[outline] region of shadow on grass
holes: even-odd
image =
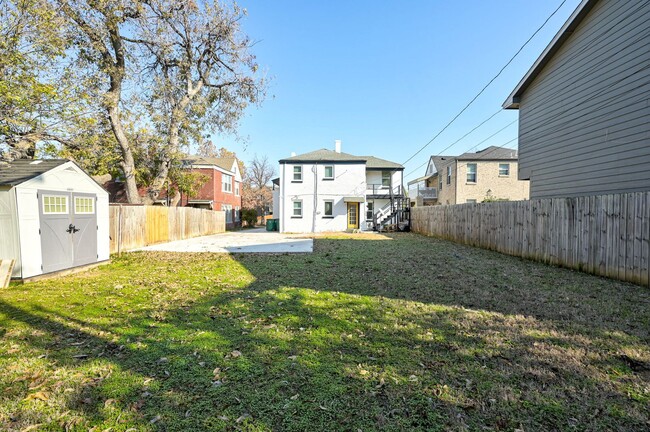
[[[1,353],[27,363],[27,356],[48,355],[38,363],[53,379],[0,381],[10,391],[0,400],[16,402],[4,423],[14,427],[43,422],[47,416],[37,408],[48,401],[23,400],[38,389],[29,388],[43,383],[62,417],[56,424],[74,427],[125,428],[172,430],[440,430],[452,429],[533,430],[645,430],[647,426],[647,381],[634,375],[618,357],[620,350],[633,349],[639,357],[648,356],[647,312],[637,303],[647,297],[642,289],[483,251],[411,235],[398,235],[387,241],[316,239],[314,255],[215,255],[133,254],[94,274],[71,279],[90,293],[76,310],[51,297],[21,304],[19,298],[0,301],[0,313],[5,314],[3,340],[24,352]],[[618,303],[607,302],[607,289],[617,289]],[[27,327],[16,331],[18,321]],[[154,276],[144,274],[154,266]]]

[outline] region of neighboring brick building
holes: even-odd
[[[492,146],[475,153],[465,153],[459,156],[432,156],[429,162],[426,175],[409,183],[409,196],[416,205],[458,204],[494,200],[523,200],[529,198],[529,182],[518,180],[517,176],[518,164],[518,156],[516,150]]]
[[[187,206],[222,211],[226,211],[226,222],[228,227],[232,227],[240,223],[240,218],[242,202],[241,194],[242,190],[242,178],[237,158],[207,158],[197,157],[189,159],[184,162],[184,167],[192,171],[206,176],[208,180],[195,196],[189,197],[184,193],[181,197],[180,206]]]

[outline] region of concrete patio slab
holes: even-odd
[[[147,251],[190,252],[242,253],[313,253],[313,239],[266,231],[263,227],[249,230],[238,231],[194,238],[148,246],[136,250]]]

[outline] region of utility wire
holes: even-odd
[[[650,36],[650,32],[645,32],[637,38],[625,44],[620,44],[609,51],[611,54],[603,58],[597,63],[580,73],[576,78],[578,80],[587,76],[615,56],[623,49],[628,48]],[[562,62],[557,64],[549,73],[552,73],[566,65],[591,48],[599,39],[594,39],[584,46],[584,47]],[[609,27],[603,34],[608,34],[619,24],[635,14],[644,7],[643,5],[631,11]],[[542,99],[537,102],[539,104],[545,103],[550,101],[555,97],[564,93],[564,89],[559,89],[554,92],[550,92]],[[599,95],[603,91],[635,74],[636,73],[632,73],[602,90],[596,92],[596,94],[591,94],[589,98],[583,102],[590,100]],[[539,127],[535,127],[520,134],[520,137],[527,135],[539,129]],[[452,146],[448,146],[438,154],[441,154]],[[462,153],[467,152],[481,144],[480,143],[475,146]],[[568,110],[566,110],[557,115],[565,114]],[[405,176],[406,177],[410,176],[412,172]],[[425,165],[421,164],[418,169]],[[582,104],[581,103],[574,106],[576,107]],[[545,119],[546,124],[549,119]]]
[[[401,165],[405,165],[427,147],[462,115],[478,98],[501,74],[512,62],[528,44],[560,9],[565,4],[566,0],[562,0],[560,4],[543,23],[526,41],[500,70],[464,107],[461,111],[456,114],[434,137],[418,150]]]

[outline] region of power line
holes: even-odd
[[[575,79],[583,78],[591,73],[616,55],[623,49],[628,48],[650,36],[650,32],[645,32],[635,39],[625,44],[621,44],[614,49],[610,50],[611,54],[603,58],[595,64],[581,72]],[[551,73],[567,64],[592,47],[597,39],[591,41],[574,54],[555,66]],[[617,81],[604,89],[595,92],[587,96],[590,96],[581,103],[573,107],[576,107],[598,96],[604,91],[637,73],[635,72]],[[637,13],[643,6],[631,11],[608,28],[603,34],[608,34],[619,24],[631,16]],[[545,103],[564,92],[563,88],[556,91],[547,93],[544,98],[536,102],[539,104]],[[527,135],[540,128],[536,127],[522,133],[519,137]],[[570,108],[549,119],[545,119],[544,122],[547,123],[548,121],[566,113]],[[463,152],[468,152],[479,145],[480,143]],[[452,146],[448,146],[438,154],[441,154]],[[425,165],[421,164],[418,169]],[[406,177],[412,174],[411,171]]]
[[[517,119],[516,119],[503,127],[475,145],[468,150],[462,153],[466,153],[484,143],[517,122]],[[428,163],[429,159],[428,158],[425,162],[404,176],[407,177],[414,173]],[[449,146],[440,153],[441,154],[460,140],[457,140],[455,143]],[[508,141],[506,144],[511,142],[517,139],[516,137],[515,139]],[[500,112],[504,112],[501,109]]]
[[[492,79],[467,103],[462,110],[455,115],[434,137],[418,150],[401,165],[404,165],[416,156],[427,147],[464,113],[478,98],[501,74],[512,62],[519,54],[559,10],[564,5],[567,0],[563,0],[560,4],[543,23],[526,41]]]

